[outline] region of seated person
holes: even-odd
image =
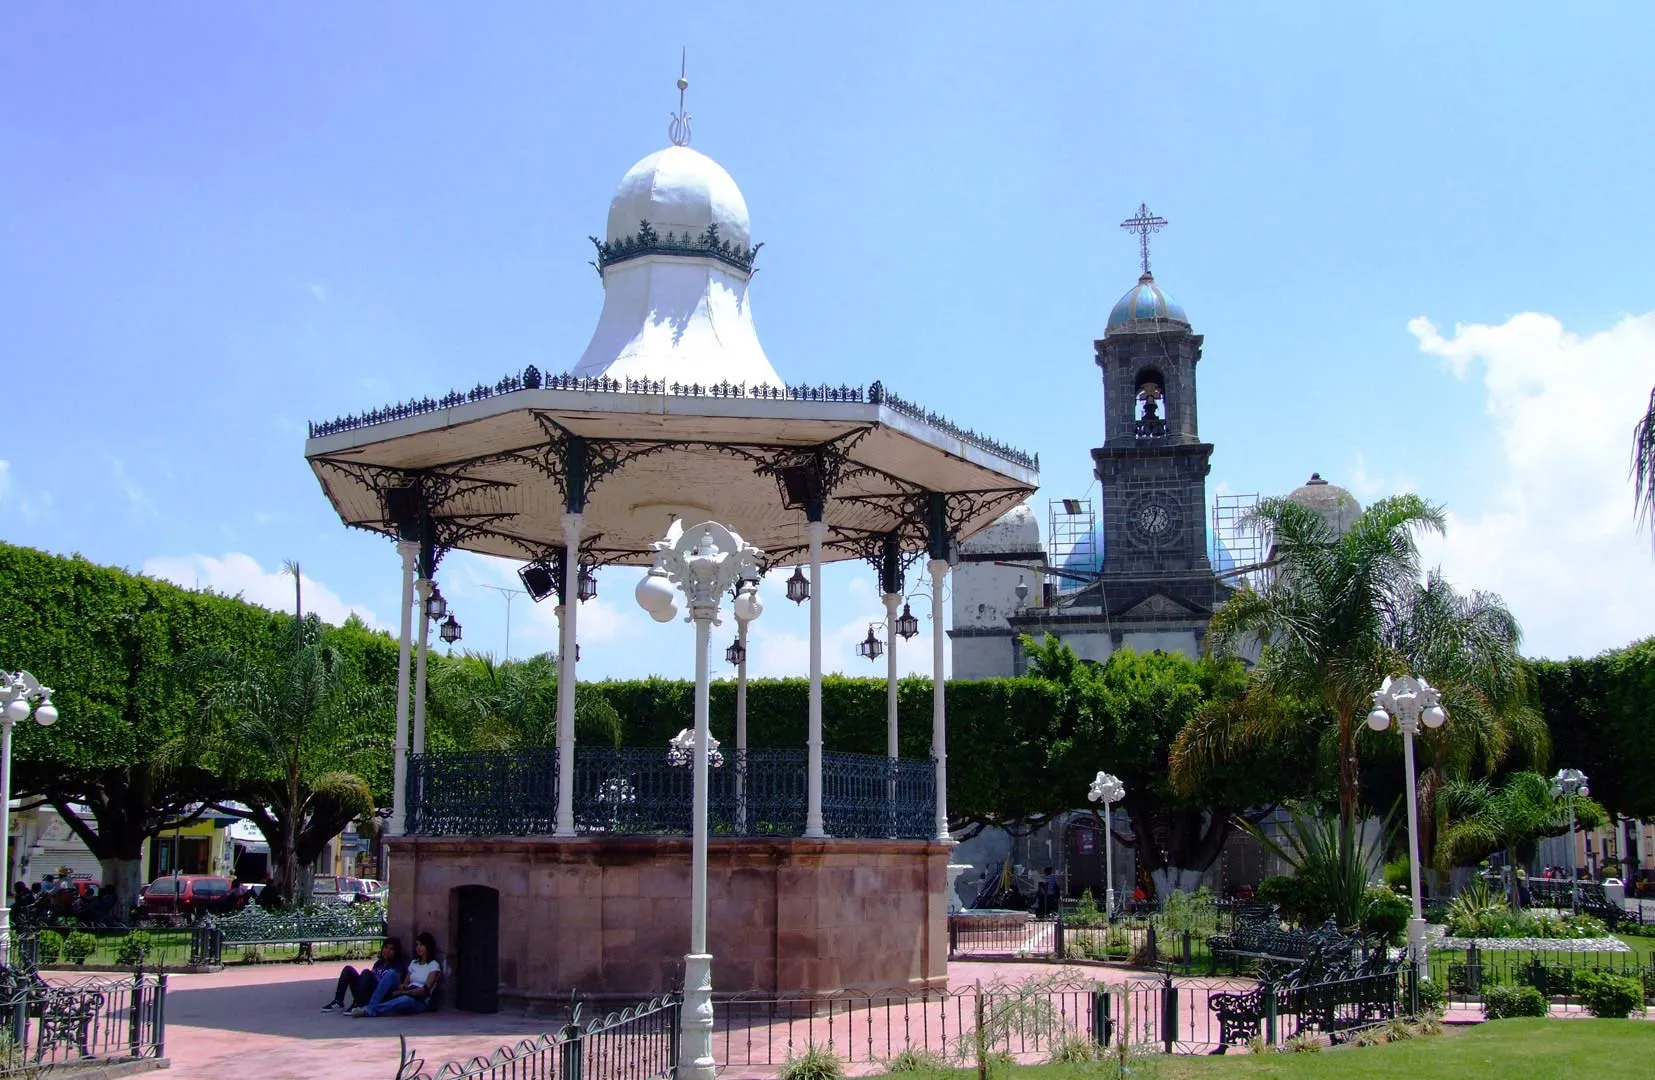
[[[427,1010],[442,975],[434,939],[430,933],[422,932],[416,936],[413,960],[400,980],[395,972],[384,972],[365,1007],[351,1009],[347,1015],[372,1017],[420,1013]]]
[[[366,1006],[377,988],[381,977],[388,973],[394,973],[399,983],[402,979],[407,963],[399,938],[391,937],[386,939],[372,968],[359,970],[351,965],[345,966],[340,973],[334,995],[330,1001],[321,1008],[324,1013],[344,1008],[344,998],[348,989],[352,997],[351,1008]]]

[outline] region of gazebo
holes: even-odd
[[[748,293],[757,254],[742,193],[718,163],[688,147],[688,116],[680,117],[672,145],[643,159],[622,178],[595,254],[605,302],[588,350],[568,374],[546,375],[533,366],[492,383],[311,425],[305,455],[343,523],[394,538],[402,558],[401,646],[393,808],[388,826],[393,932],[431,929],[451,942],[461,1005],[490,1008],[496,988],[523,999],[582,993],[627,997],[672,988],[686,933],[689,808],[688,771],[671,764],[667,747],[577,747],[573,730],[579,607],[603,566],[648,566],[670,522],[724,521],[764,553],[765,567],[798,566],[787,592],[810,605],[808,731],[805,748],[748,748],[739,688],[736,744],[712,780],[711,886],[716,984],[725,989],[810,992],[937,982],[946,976],[946,733],[941,606],[931,624],[934,689],[932,759],[900,760],[896,740],[896,640],[915,631],[903,602],[905,573],[923,558],[936,603],[959,542],[1038,487],[1038,460],[904,400],[883,386],[786,385],[773,371],[753,325]],[[555,753],[426,754],[423,740],[425,655],[439,563],[453,549],[518,560],[531,595],[556,599],[561,619]],[[831,752],[822,745],[820,565],[853,558],[871,563],[887,608],[889,741],[884,757]]]

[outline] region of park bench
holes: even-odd
[[[1573,882],[1566,879],[1543,879],[1531,878],[1526,882],[1530,906],[1554,908],[1563,911],[1571,910],[1577,890],[1579,910],[1601,919],[1612,931],[1618,923],[1629,918],[1629,911],[1608,898],[1602,883],[1582,880]]]
[[[1221,957],[1228,956],[1234,962],[1245,960],[1256,961],[1265,974],[1300,965],[1306,960],[1315,944],[1317,934],[1325,934],[1325,929],[1314,932],[1283,929],[1273,906],[1261,904],[1237,909],[1235,926],[1228,932],[1213,935],[1207,939],[1214,972]]]
[[[251,905],[241,911],[219,919],[205,919],[197,926],[192,944],[192,963],[221,964],[224,947],[297,946],[299,960],[312,960],[315,944],[348,944],[381,941],[387,933],[382,910],[376,906],[363,911],[356,905],[343,905],[310,912],[300,911],[274,913],[256,905]]]
[[[0,1030],[10,1035],[14,1044],[24,1048],[26,1017],[39,1020],[33,1041],[35,1045],[34,1059],[39,1062],[51,1046],[73,1046],[83,1058],[91,1057],[90,1042],[91,1028],[103,1009],[106,1000],[104,990],[97,984],[58,986],[47,983],[37,971],[14,967],[0,967]]]
[[[1262,931],[1246,935],[1228,951],[1238,955],[1253,955],[1276,967],[1290,960],[1289,952],[1300,952],[1300,963],[1273,977],[1267,974],[1258,986],[1246,991],[1210,994],[1207,1005],[1219,1022],[1221,1047],[1245,1044],[1261,1034],[1268,1014],[1295,1019],[1296,1031],[1334,1032],[1394,1018],[1401,965],[1382,948],[1363,954],[1359,939],[1342,935],[1331,921],[1313,932]],[[1258,945],[1251,953],[1242,946]]]

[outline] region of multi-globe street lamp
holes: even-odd
[[[32,715],[39,726],[50,727],[58,718],[58,712],[50,699],[53,690],[44,686],[28,671],[8,672],[0,671],[0,889],[6,889],[6,895],[0,903],[0,959],[8,955],[10,926],[9,922],[10,896],[9,806],[11,797],[11,750],[14,725],[28,719]]]
[[[1105,892],[1106,920],[1113,921],[1115,908],[1112,867],[1112,804],[1124,798],[1125,790],[1121,779],[1109,773],[1099,770],[1090,786],[1088,794],[1089,801],[1103,803],[1104,839],[1106,870],[1106,887]]]
[[[1412,912],[1408,928],[1409,950],[1419,978],[1424,979],[1428,974],[1424,934],[1425,922],[1422,908],[1420,855],[1418,845],[1418,798],[1413,740],[1421,725],[1429,729],[1439,728],[1447,721],[1447,715],[1440,703],[1440,693],[1423,679],[1401,676],[1386,678],[1380,689],[1372,695],[1374,708],[1367,717],[1368,726],[1377,732],[1389,728],[1393,715],[1403,737],[1408,825],[1408,835]]]
[[[1571,910],[1577,914],[1579,909],[1576,855],[1577,831],[1574,796],[1588,796],[1590,792],[1587,776],[1579,769],[1559,769],[1552,781],[1552,793],[1554,797],[1567,797],[1570,821],[1569,840],[1569,875],[1571,886]]]
[[[711,956],[707,950],[707,868],[709,759],[716,751],[709,732],[709,653],[711,628],[719,623],[720,600],[727,590],[736,590],[731,611],[740,624],[749,623],[763,611],[757,595],[762,553],[722,523],[706,522],[686,528],[675,519],[665,538],[654,543],[655,563],[636,588],[636,600],[657,622],[670,622],[676,615],[676,593],[681,591],[688,605],[688,620],[695,624],[696,676],[693,734],[686,729],[668,745],[670,758],[688,757],[692,772],[691,949],[686,956],[678,1080],[714,1080]]]

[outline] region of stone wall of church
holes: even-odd
[[[952,655],[951,679],[966,680],[1006,677],[1015,674],[1017,669],[1017,653],[1014,635],[1005,627],[1002,616],[1002,626],[997,630],[963,634],[956,630],[950,631]]]

